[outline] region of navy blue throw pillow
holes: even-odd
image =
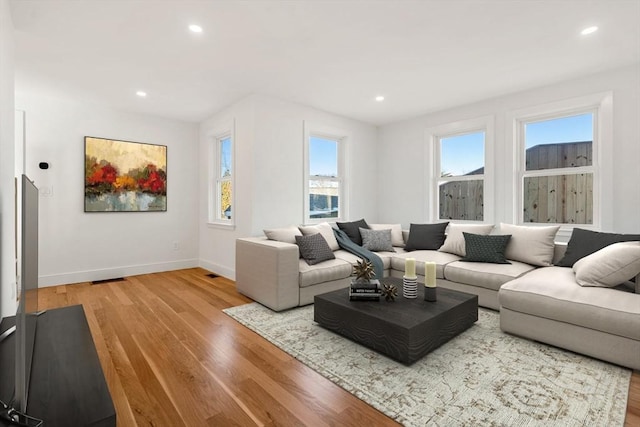
[[[359,220],[351,222],[338,222],[336,223],[339,229],[345,232],[350,239],[350,240],[359,245],[362,246],[363,242],[362,237],[360,233],[359,228],[363,228],[368,229],[370,228],[364,219]]]
[[[405,248],[406,251],[421,250],[437,250],[442,246],[445,240],[445,230],[450,222],[442,222],[444,223],[426,224],[410,224],[409,236]]]

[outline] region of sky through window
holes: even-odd
[[[567,142],[588,141],[593,140],[593,113],[588,113],[531,123],[526,124],[526,148],[530,148],[536,145]],[[457,176],[464,175],[484,166],[484,132],[476,132],[441,139],[442,157],[441,172]],[[337,141],[313,136],[310,139],[310,175],[337,176]]]
[[[313,136],[311,136],[309,146],[309,172],[311,176],[332,176],[334,177],[338,175],[337,165],[338,145],[337,141],[329,139]]]

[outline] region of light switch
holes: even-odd
[[[39,190],[39,194],[43,197],[53,197],[53,187],[51,186],[41,186]]]

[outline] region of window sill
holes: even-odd
[[[321,223],[331,223],[344,222],[346,221],[341,218],[316,218],[312,219],[308,218],[301,224],[305,226],[310,225],[317,225]]]
[[[594,231],[601,231],[599,227],[593,224],[578,224],[574,225],[562,224],[556,236],[556,240],[563,242],[568,242],[572,235],[574,228],[579,228]]]
[[[215,229],[228,230],[230,231],[235,230],[235,224],[233,223],[219,222],[208,222],[207,225],[208,228]]]

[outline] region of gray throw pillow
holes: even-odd
[[[404,247],[405,243],[403,235],[403,232],[401,224],[368,224],[370,229],[377,230],[383,230],[390,229],[391,231],[392,244],[396,247]]]
[[[452,253],[461,256],[465,256],[465,240],[463,234],[465,232],[477,235],[488,235],[494,227],[492,224],[458,224],[450,223],[446,232],[447,232],[446,238],[444,244],[437,251]]]
[[[319,233],[311,235],[303,236],[295,236],[296,242],[299,248],[302,258],[310,265],[314,265],[327,260],[335,259],[335,256],[323,236]]]
[[[374,230],[362,228],[359,229],[363,242],[363,248],[376,252],[382,251],[395,252],[392,243],[392,238],[391,229],[381,230]]]
[[[336,250],[340,249],[339,245],[333,231],[333,229],[329,223],[326,222],[315,225],[309,226],[300,226],[299,231],[304,235],[310,235],[320,233],[324,238],[328,244],[331,250]]]
[[[410,229],[409,234],[405,248],[406,251],[421,250],[438,250],[443,244],[445,240],[445,230],[449,222],[442,222],[444,223],[426,224],[410,224]]]
[[[463,232],[465,242],[466,254],[460,261],[476,262],[506,264],[512,264],[505,258],[505,251],[511,237],[511,235],[479,235]]]

